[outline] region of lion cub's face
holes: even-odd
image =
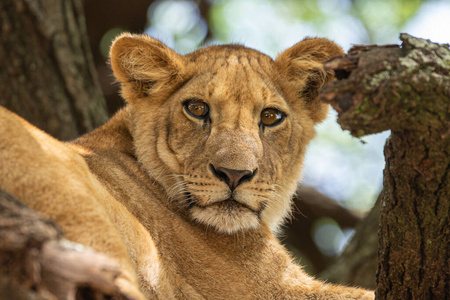
[[[195,221],[225,233],[254,229],[263,224],[275,230],[282,220],[290,212],[290,199],[299,177],[306,146],[314,134],[313,125],[325,116],[327,107],[319,102],[317,98],[318,90],[332,76],[323,70],[320,60],[341,52],[340,48],[330,41],[322,39],[311,39],[303,41],[279,55],[275,61],[259,52],[237,45],[207,47],[181,57],[161,43],[146,36],[123,35],[116,40],[111,51],[111,62],[116,76],[122,83],[123,94],[133,110],[134,136],[137,156],[149,174],[162,185],[171,199],[177,203],[177,209],[186,213]]]

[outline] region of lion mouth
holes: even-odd
[[[244,209],[248,210],[254,214],[260,219],[260,215],[267,205],[265,202],[261,202],[260,207],[256,210],[245,204],[238,201],[231,197],[225,200],[218,201],[210,204],[204,205],[199,204],[195,201],[193,196],[189,193],[188,198],[187,196],[188,202],[187,209],[189,210],[195,207],[205,209],[214,207],[220,210],[231,214],[237,211]]]
[[[201,204],[196,200],[195,195],[189,195],[187,207],[190,215],[196,221],[205,225],[214,227],[219,232],[228,234],[232,234],[241,231],[255,229],[260,225],[262,220],[261,214],[266,206],[266,202],[261,202],[257,205],[257,209],[253,208],[245,203],[230,197],[224,200],[218,198],[216,201],[205,204]]]
[[[212,204],[210,205],[216,205],[220,207],[222,209],[229,211],[230,213],[240,208],[246,208],[255,213],[255,211],[246,205],[240,203],[234,199],[233,198],[229,198],[229,199]]]

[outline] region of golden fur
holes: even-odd
[[[5,109],[0,108],[0,186],[32,208],[59,223],[69,239],[93,248],[118,259],[124,272],[117,282],[125,293],[140,299],[141,293],[148,299],[373,299],[373,293],[364,290],[326,284],[307,276],[273,235],[291,211],[291,198],[299,178],[306,146],[314,135],[314,124],[325,117],[328,107],[317,100],[318,89],[333,76],[322,68],[321,60],[343,52],[337,45],[325,39],[306,39],[280,54],[275,60],[254,50],[237,45],[209,46],[182,57],[160,42],[147,36],[124,34],[116,39],[111,49],[111,64],[128,105],[102,127],[69,143],[60,143]],[[204,118],[197,118],[186,110],[186,101],[193,100],[206,102],[210,113]],[[276,126],[263,126],[260,113],[267,108],[277,109],[283,117]]]

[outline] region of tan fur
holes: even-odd
[[[105,125],[71,143],[60,143],[4,109],[0,109],[0,186],[42,214],[57,221],[64,229],[68,238],[107,254],[119,260],[125,273],[118,281],[123,290],[138,297],[137,286],[147,299],[373,299],[373,293],[364,290],[331,285],[312,279],[297,265],[273,235],[291,211],[291,198],[300,175],[306,146],[314,135],[314,124],[325,117],[328,108],[317,100],[318,89],[333,76],[322,69],[321,60],[342,52],[338,46],[326,39],[307,39],[280,54],[275,60],[254,50],[236,45],[205,47],[182,57],[160,42],[147,36],[124,34],[116,39],[111,49],[111,65],[122,86],[122,93],[128,104]],[[234,191],[212,171],[211,166],[230,169],[255,171],[254,176],[236,187]],[[186,100],[195,98],[206,102],[210,109],[210,121],[196,119],[187,113],[183,105]],[[285,120],[273,127],[260,127],[260,112],[269,106],[285,113]]]

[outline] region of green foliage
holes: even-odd
[[[422,5],[425,0],[389,0],[361,1],[355,0],[350,2],[352,3],[350,13],[360,20],[366,30],[368,43],[378,43],[383,40],[383,36],[399,31],[405,25],[407,21],[411,19]]]
[[[359,41],[352,41],[362,43],[385,43],[390,38],[398,36],[397,32],[415,15],[425,1],[425,0],[322,0],[286,0],[282,1],[274,0],[233,0],[229,1],[213,1],[210,25],[216,39],[223,41],[230,40],[230,17],[235,20],[237,15],[251,7],[257,11],[266,6],[270,6],[272,12],[280,17],[278,23],[271,26],[277,26],[284,21],[294,23],[299,20],[311,27],[319,34],[325,35],[330,28],[335,26],[338,21],[342,27],[346,25],[354,28],[355,34],[359,37]],[[256,24],[259,20],[253,20]]]

